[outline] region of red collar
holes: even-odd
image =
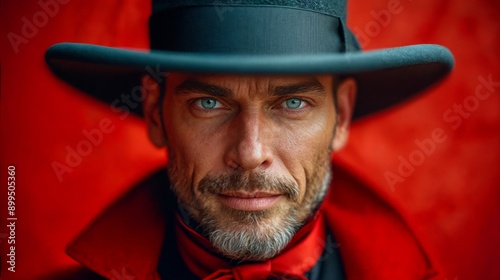
[[[334,235],[336,240],[340,245],[341,256],[347,279],[435,279],[437,272],[430,257],[408,224],[391,205],[386,198],[360,182],[343,170],[335,170],[335,184],[331,185],[330,195],[325,202],[325,215],[327,226]],[[139,280],[159,279],[157,267],[166,226],[164,215],[153,183],[139,185],[110,207],[83,233],[68,248],[67,253],[83,265],[103,276],[109,278],[127,275]]]
[[[91,224],[67,249],[67,254],[86,267],[103,276],[110,279],[142,279],[147,280],[160,279],[157,273],[157,268],[161,247],[165,234],[165,217],[158,199],[157,188],[147,183],[140,185],[129,192],[123,197],[112,205]]]
[[[233,265],[216,253],[216,249],[210,244],[209,240],[202,236],[197,232],[185,224],[178,215],[175,228],[177,241],[180,247],[180,253],[187,266],[194,274],[203,279],[266,279],[270,276],[281,279],[306,279],[303,275],[313,268],[321,256],[326,240],[326,230],[323,216],[320,210],[296,233],[286,248],[277,256],[266,261]],[[292,266],[289,264],[302,264]]]

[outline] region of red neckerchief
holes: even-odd
[[[214,279],[223,280],[236,279],[234,280],[251,279],[266,279],[269,277],[274,277],[278,279],[305,279],[304,274],[311,270],[317,262],[322,254],[325,243],[326,230],[324,220],[319,210],[314,217],[296,233],[286,248],[277,256],[267,261],[241,264],[236,266],[232,265],[216,253],[216,250],[207,239],[185,224],[177,214],[177,222],[175,227],[179,250],[183,259],[187,266],[196,276],[206,280],[210,280]]]

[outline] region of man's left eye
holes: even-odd
[[[296,98],[291,98],[282,102],[282,106],[285,108],[290,109],[300,109],[304,107],[306,105],[304,101],[300,99]]]
[[[215,109],[223,107],[222,106],[218,100],[211,98],[200,98],[202,99],[198,99],[195,103],[197,106],[206,110],[210,110]]]

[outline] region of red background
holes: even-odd
[[[435,43],[447,46],[455,54],[456,69],[445,82],[421,97],[399,107],[354,124],[349,146],[335,158],[336,162],[362,177],[368,185],[387,193],[417,227],[417,231],[434,248],[450,279],[500,279],[500,190],[499,186],[500,146],[500,100],[497,86],[494,92],[466,117],[460,117],[462,123],[455,129],[442,115],[474,94],[480,76],[500,82],[500,24],[498,17],[500,1],[434,0],[377,0],[371,1],[351,0],[349,6],[349,25],[370,34],[364,44],[365,50],[420,43]],[[64,254],[64,247],[91,219],[135,182],[165,161],[164,152],[154,149],[145,137],[145,128],[141,120],[131,117],[121,120],[109,110],[109,106],[96,102],[53,77],[44,64],[43,56],[46,49],[56,42],[69,41],[139,48],[147,48],[147,18],[150,11],[149,1],[127,0],[98,1],[94,0],[60,0],[59,8],[43,22],[38,1],[1,1],[2,52],[1,63],[1,200],[2,226],[6,213],[6,174],[8,165],[16,165],[17,181],[16,274],[6,271],[6,227],[0,228],[2,279],[32,279],[60,268],[76,264]],[[103,118],[109,118],[116,129],[104,135],[103,141],[70,172],[63,174],[60,183],[51,165],[55,161],[64,164],[68,146],[74,149],[86,138],[82,131],[96,129]],[[388,171],[397,174],[401,156],[406,159],[418,147],[414,141],[429,138],[435,128],[442,129],[447,136],[404,181],[390,187],[383,175]],[[24,16],[31,22],[39,14],[37,31],[15,48],[9,40],[9,34],[23,35]],[[392,3],[398,2],[402,12],[392,15],[385,26],[374,24],[375,15]]]

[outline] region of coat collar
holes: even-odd
[[[343,264],[348,279],[436,279],[438,275],[435,265],[427,252],[408,224],[391,205],[386,198],[375,192],[343,170],[334,170],[335,179],[325,203],[325,213],[327,224],[339,245]],[[154,280],[159,279],[157,268],[161,249],[166,230],[173,230],[167,228],[165,205],[175,207],[175,198],[168,194],[168,184],[166,172],[162,171],[157,173],[139,184],[110,207],[89,226],[67,249],[68,254],[83,265],[101,275],[111,279],[135,279]]]
[[[103,276],[110,279],[143,279],[148,280],[159,279],[157,272],[158,261],[165,232],[165,205],[168,198],[166,196],[168,185],[166,172],[160,171],[136,186],[129,192],[103,212],[77,239],[70,244],[66,253],[86,267]]]

